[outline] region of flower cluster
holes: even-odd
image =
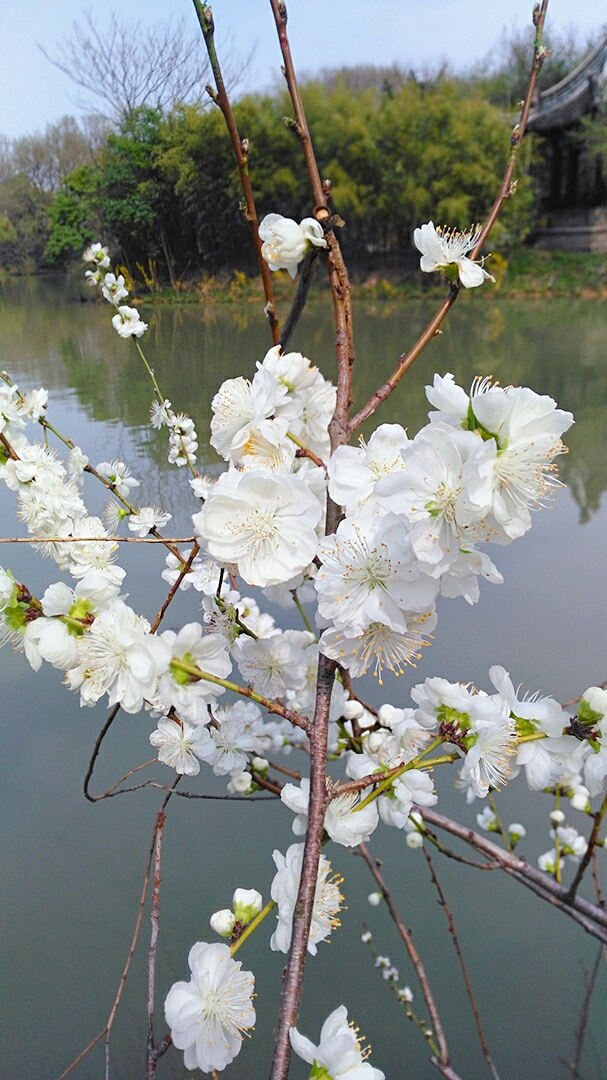
[[[314,218],[305,218],[299,223],[274,212],[265,216],[259,226],[259,236],[263,242],[261,252],[271,270],[287,269],[292,278],[296,277],[297,267],[310,248],[328,247],[321,224]]]

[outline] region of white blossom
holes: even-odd
[[[379,426],[366,443],[361,435],[359,447],[338,446],[332,455],[328,464],[329,492],[334,501],[343,506],[347,515],[351,516],[364,507],[366,512],[374,510],[377,505],[373,496],[377,481],[390,473],[404,470],[405,466],[400,449],[409,442],[405,429],[397,424],[385,424]]]
[[[271,884],[271,897],[277,904],[277,927],[271,938],[270,946],[273,951],[288,952],[291,940],[293,915],[299,887],[304,848],[304,844],[292,844],[283,856],[277,849],[273,853],[273,858],[278,871]],[[337,883],[329,877],[331,865],[321,853],[311,923],[310,934],[307,949],[312,955],[316,955],[318,943],[326,939],[333,929],[341,924],[336,917],[341,908],[342,897]]]
[[[296,275],[297,266],[311,247],[327,247],[327,242],[324,238],[322,225],[313,218],[304,218],[299,224],[292,219],[286,218],[279,214],[272,213],[265,216],[259,225],[259,235],[262,241],[262,255],[272,270],[287,269],[293,279]]]
[[[374,1067],[366,1060],[367,1054],[362,1048],[357,1036],[357,1031],[347,1021],[347,1009],[341,1005],[327,1019],[323,1025],[318,1046],[300,1034],[296,1027],[290,1027],[289,1032],[291,1044],[297,1055],[313,1067],[311,1075],[327,1080],[384,1080],[384,1073]]]
[[[119,306],[116,314],[112,318],[112,324],[120,337],[126,338],[133,336],[138,338],[142,336],[148,328],[148,324],[142,321],[137,309],[127,306]]]
[[[206,727],[191,724],[186,721],[180,723],[169,717],[162,717],[158,723],[157,729],[150,734],[149,739],[152,745],[159,748],[158,753],[158,760],[175,769],[176,773],[194,776],[198,774],[200,767],[199,757],[205,758],[207,749],[211,740]]]
[[[421,253],[420,268],[423,272],[432,272],[440,269],[445,270],[451,267],[456,267],[462,285],[467,288],[477,287],[487,280],[495,280],[480,264],[466,257],[467,252],[475,247],[481,234],[481,227],[473,227],[468,231],[461,233],[454,229],[435,227],[431,221],[414,230],[414,243]]]
[[[108,462],[104,461],[99,463],[96,467],[96,471],[110,484],[112,485],[118,495],[125,499],[129,497],[131,490],[140,486],[139,481],[131,476],[129,467],[123,462],[116,459]]]
[[[170,655],[168,646],[157,637],[148,633],[147,623],[122,601],[116,598],[95,620],[87,634],[78,640],[79,664],[69,672],[69,683],[73,689],[80,689],[81,704],[92,706],[107,692],[109,706],[119,704],[127,713],[136,713],[142,708],[144,699],[150,700],[156,696],[159,677],[168,667]]]
[[[200,623],[188,623],[177,633],[170,630],[161,633],[160,640],[166,649],[169,660],[167,667],[161,678],[158,692],[165,708],[175,707],[179,716],[195,724],[208,722],[207,704],[225,692],[224,687],[202,678],[197,678],[192,672],[184,671],[180,665],[201,670],[220,679],[225,679],[230,674],[232,667],[225,640],[220,634],[205,633]]]
[[[220,477],[201,511],[193,517],[195,528],[205,542],[211,556],[222,563],[235,562],[241,575],[249,584],[267,586],[288,580],[309,565],[316,553],[317,543],[315,528],[320,516],[320,505],[303,482],[294,476],[282,476],[259,470],[241,474],[230,471]]]
[[[156,507],[152,506],[147,506],[139,509],[136,514],[131,514],[128,521],[128,526],[129,530],[135,532],[138,536],[143,537],[155,529],[162,529],[171,520],[172,515],[163,511]]]
[[[99,242],[95,242],[86,248],[82,256],[83,260],[94,264],[101,269],[106,269],[110,266],[110,262],[108,248],[103,246]]]
[[[191,975],[190,982],[177,982],[171,987],[164,1004],[166,1022],[170,1027],[173,1044],[184,1053],[184,1065],[186,1069],[199,1068],[206,1073],[216,1070],[221,1071],[236,1057],[242,1047],[242,1033],[255,1024],[255,1011],[252,1006],[254,978],[251,972],[241,970],[241,962],[232,959],[228,945],[197,942],[190,951],[188,959]]]

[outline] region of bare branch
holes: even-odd
[[[545,55],[542,45],[542,34],[548,4],[548,0],[543,0],[534,13],[534,22],[536,30],[533,62],[524,102],[519,121],[513,130],[511,140],[511,151],[500,189],[480,235],[478,243],[469,256],[473,259],[478,258],[504,203],[513,193],[512,178],[518,155],[521,142],[524,134],[538,75]],[[398,364],[391,376],[349,422],[349,438],[363,422],[375,413],[380,404],[388,398],[402,377],[437,332],[442,322],[458,296],[462,286],[459,282],[451,287],[449,294],[418,340],[409,352],[402,355]]]
[[[416,948],[411,935],[398,910],[382,876],[379,862],[372,855],[366,844],[359,844],[356,852],[363,857],[381,892],[391,917],[404,943],[417,976],[428,1011],[431,1025],[439,1050],[439,1057],[430,1058],[433,1063],[447,1080],[460,1080],[451,1067],[448,1046],[440,1017],[423,963]]]
[[[424,845],[423,850],[429,869],[432,881],[438,893],[438,903],[443,908],[448,924],[449,930],[459,962],[465,987],[472,1009],[479,1039],[483,1054],[494,1080],[500,1080],[499,1075],[490,1054],[484,1033],[479,1012],[461,947],[457,935],[453,918],[437,876],[429,853]]]
[[[168,110],[180,102],[203,102],[209,71],[208,61],[200,55],[197,35],[188,31],[185,21],[151,24],[125,22],[112,13],[108,26],[100,26],[89,13],[84,15],[84,25],[74,22],[71,35],[57,44],[57,51],[54,56],[42,45],[38,45],[44,56],[88,96],[78,102],[90,111],[99,111],[98,102],[110,118],[119,122],[141,107]],[[244,67],[237,61],[230,64],[228,83],[233,88],[241,79]]]
[[[200,0],[193,0],[197,16],[207,49],[209,60],[216,86],[216,91],[210,95],[222,112],[228,129],[237,163],[246,205],[246,217],[249,223],[261,273],[266,301],[265,313],[269,323],[274,345],[279,343],[280,328],[276,311],[270,267],[262,255],[262,242],[259,234],[258,219],[249,174],[249,150],[248,141],[241,139],[230,104],[228,94],[217,55],[214,37],[214,22],[210,6]]]
[[[310,795],[307,827],[299,888],[293,915],[291,944],[283,984],[275,1047],[270,1080],[284,1080],[288,1072],[290,1053],[289,1029],[296,1024],[302,992],[305,962],[316,889],[326,806],[326,763],[330,702],[336,664],[321,654],[319,661],[316,706],[311,740]]]

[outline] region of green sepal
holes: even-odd
[[[332,1078],[325,1067],[318,1065],[316,1060],[309,1075],[309,1080],[332,1080]]]
[[[511,718],[515,720],[517,733],[522,737],[533,735],[537,733],[537,728],[534,722],[530,720],[518,717],[513,713],[511,713]]]
[[[176,666],[175,661],[172,661],[169,666],[169,669],[173,678],[178,685],[184,686],[191,682],[196,681],[195,677],[188,672],[182,670]],[[196,660],[191,654],[187,653],[182,657],[177,659],[177,663],[185,664],[191,667],[196,667]]]
[[[592,709],[586,700],[582,698],[579,705],[577,715],[578,721],[582,724],[591,726],[603,719],[603,714]]]
[[[467,731],[471,724],[471,719],[469,714],[464,713],[442,704],[436,711],[437,718],[442,724],[459,726],[460,730]]]
[[[490,432],[479,422],[474,413],[472,405],[472,401],[470,398],[466,419],[462,424],[463,430],[469,430],[481,436],[484,441],[494,439],[499,446],[497,436]]]

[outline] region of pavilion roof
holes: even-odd
[[[607,98],[607,35],[596,46],[569,75],[548,89],[539,93],[530,112],[527,126],[530,131],[544,132],[569,126]]]

